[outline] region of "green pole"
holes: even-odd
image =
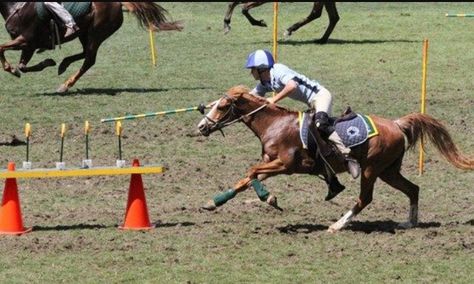
[[[164,111],[163,111],[151,113],[147,113],[135,115],[128,115],[126,116],[109,118],[101,119],[101,122],[109,122],[125,120],[130,120],[140,118],[152,117],[162,115],[176,114],[177,113],[195,111],[197,110],[204,114],[204,110],[207,107],[202,104],[198,105],[200,106],[187,108]]]

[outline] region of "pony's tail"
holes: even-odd
[[[168,11],[159,5],[153,2],[121,2],[123,6],[125,6],[129,12],[133,13],[137,17],[140,27],[147,29],[151,28],[153,31],[160,30],[176,30],[180,31],[183,29],[183,25],[181,21],[175,21],[169,22],[165,16],[168,15]]]
[[[407,149],[412,148],[420,138],[427,136],[432,143],[448,161],[456,167],[462,169],[474,169],[474,160],[463,155],[458,149],[454,143],[446,127],[437,120],[429,115],[418,113],[413,113],[402,117],[395,121],[406,136],[408,141]]]

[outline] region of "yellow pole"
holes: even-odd
[[[278,56],[277,53],[277,48],[278,28],[278,3],[279,2],[275,1],[273,7],[273,51],[273,56],[276,63],[277,61]],[[274,97],[276,93],[274,92],[272,92],[272,96]]]
[[[150,26],[149,29],[149,37],[151,53],[152,61],[153,66],[156,66],[156,61],[155,48],[153,32]]]
[[[426,86],[426,78],[427,68],[428,46],[428,39],[424,39],[423,42],[422,63],[422,82],[421,103],[421,113],[424,114],[425,112]],[[423,136],[420,141],[419,162],[419,175],[423,175],[424,163],[424,146]]]
[[[277,52],[277,48],[278,42],[277,44],[278,34],[278,3],[276,0],[274,3],[274,7],[273,12],[274,10],[273,19],[273,54],[275,62],[276,62],[278,57]]]

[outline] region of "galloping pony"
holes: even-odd
[[[329,24],[324,34],[321,38],[313,42],[322,44],[327,43],[329,37],[340,18],[337,11],[335,2],[329,1],[327,2],[313,2],[313,6],[309,15],[291,26],[285,30],[284,35],[285,37],[289,37],[294,32],[305,25],[320,17],[325,7],[329,18]],[[255,20],[249,12],[250,9],[257,7],[265,3],[272,2],[270,1],[260,1],[256,2],[240,1],[234,1],[228,3],[228,8],[225,15],[224,22],[224,33],[227,34],[231,29],[230,22],[231,24],[231,19],[234,8],[240,4],[242,4],[242,13],[253,26],[268,27],[264,20]]]
[[[210,110],[198,124],[201,135],[208,136],[212,133],[236,122],[243,122],[260,140],[262,147],[262,162],[250,168],[246,177],[237,182],[233,188],[218,194],[202,208],[209,210],[213,210],[227,202],[241,192],[252,186],[261,200],[277,208],[276,197],[268,192],[261,182],[269,177],[281,174],[298,174],[325,175],[323,155],[319,155],[304,148],[300,134],[299,120],[300,112],[292,111],[274,104],[268,104],[265,98],[252,95],[246,86],[234,86],[227,93],[213,104]],[[358,200],[354,207],[340,219],[329,227],[328,232],[336,232],[344,227],[372,201],[374,185],[377,178],[405,194],[409,198],[410,204],[408,222],[399,225],[403,228],[410,228],[418,224],[418,209],[419,187],[404,177],[400,172],[404,153],[415,145],[420,138],[426,136],[449,162],[457,168],[468,170],[474,169],[474,160],[465,156],[458,150],[446,128],[436,119],[426,114],[412,113],[392,121],[375,115],[369,115],[379,134],[369,138],[362,143],[352,148],[352,154],[359,162],[361,166],[360,191]],[[339,159],[327,161],[338,174],[346,170]]]
[[[54,49],[54,46],[60,42],[68,42],[78,37],[83,49],[80,53],[64,58],[60,64],[58,70],[59,75],[66,71],[69,65],[77,60],[85,59],[79,70],[69,78],[58,88],[57,92],[65,92],[76,83],[87,70],[95,64],[97,52],[102,42],[109,37],[120,28],[123,22],[122,5],[137,17],[141,27],[155,30],[182,30],[181,22],[168,22],[165,16],[167,12],[164,8],[152,2],[100,2],[78,3],[65,2],[65,7],[82,7],[82,11],[77,15],[73,15],[80,29],[72,38],[64,39],[64,28],[61,24],[57,30],[48,23],[49,13],[40,6],[43,2],[0,2],[0,12],[5,20],[5,26],[10,35],[12,40],[0,46],[0,60],[4,70],[18,77],[23,73],[41,71],[47,67],[56,65],[53,59],[47,59],[33,66],[26,67],[36,50]],[[22,50],[18,67],[13,67],[6,59],[4,54],[6,50]]]

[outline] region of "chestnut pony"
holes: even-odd
[[[284,31],[284,36],[289,37],[294,32],[303,26],[320,17],[323,9],[325,7],[329,18],[329,24],[324,34],[321,38],[314,41],[315,43],[319,43],[323,44],[328,42],[329,37],[340,18],[337,11],[335,2],[313,2],[313,6],[309,15],[304,19],[294,24]],[[266,27],[267,25],[264,20],[257,20],[250,15],[249,10],[271,1],[260,1],[256,2],[242,1],[234,1],[228,3],[228,8],[225,15],[224,22],[224,33],[227,34],[231,28],[230,24],[233,11],[237,5],[242,4],[242,12],[247,19],[252,25],[257,26]]]
[[[268,104],[265,98],[252,95],[246,86],[236,86],[229,89],[227,93],[213,104],[210,110],[197,126],[202,135],[207,136],[213,132],[239,121],[243,122],[260,139],[262,146],[262,162],[248,169],[247,177],[236,183],[233,188],[219,194],[202,208],[212,211],[251,186],[255,189],[261,200],[267,202],[277,208],[276,197],[268,192],[260,182],[269,177],[281,174],[300,174],[325,175],[320,155],[314,155],[304,148],[300,139],[298,121],[299,112],[289,110],[274,104]],[[474,160],[465,156],[458,150],[446,128],[437,120],[425,114],[417,113],[411,113],[395,120],[391,120],[373,115],[369,115],[378,129],[379,134],[352,148],[352,154],[359,162],[361,166],[360,191],[358,200],[354,207],[339,220],[329,227],[328,231],[335,232],[343,228],[372,201],[374,184],[378,178],[405,194],[409,198],[410,204],[408,222],[399,225],[403,228],[410,228],[417,225],[418,219],[418,209],[419,187],[408,180],[400,173],[402,161],[405,152],[412,147],[424,136],[428,137],[431,142],[450,163],[459,169],[470,170],[474,169]],[[330,162],[337,173],[345,172],[345,168],[338,159]]]
[[[63,36],[64,32],[60,26],[60,42],[67,42],[78,37],[84,50],[77,54],[64,58],[58,69],[59,75],[66,71],[69,65],[77,60],[85,59],[79,70],[69,78],[58,88],[57,92],[65,92],[76,83],[87,70],[95,64],[98,49],[103,42],[121,27],[123,22],[122,5],[137,17],[140,25],[145,29],[149,27],[155,30],[182,30],[180,22],[167,22],[166,16],[167,10],[152,2],[92,2],[89,10],[81,16],[74,18],[80,29],[73,37],[65,40]],[[5,26],[10,35],[12,40],[0,46],[0,60],[4,70],[20,78],[21,73],[42,71],[45,67],[57,65],[52,59],[47,59],[31,67],[26,66],[37,49],[53,49],[51,38],[55,35],[47,22],[40,20],[35,8],[36,2],[0,2],[0,11],[5,21]],[[3,54],[7,50],[21,50],[21,57],[17,68],[10,65]]]

